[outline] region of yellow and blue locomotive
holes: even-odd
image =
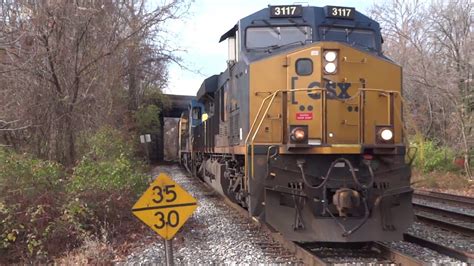
[[[303,242],[351,242],[400,240],[404,231],[411,225],[413,218],[410,162],[406,162],[407,147],[403,133],[402,106],[402,68],[382,54],[382,40],[379,24],[352,8],[331,6],[319,7],[290,5],[286,6],[270,6],[242,19],[221,37],[220,41],[227,41],[229,54],[226,70],[218,75],[211,76],[203,82],[187,112],[182,114],[180,122],[180,159],[190,172],[206,181],[220,193],[247,209],[249,214],[262,220],[291,240]]]

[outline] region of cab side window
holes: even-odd
[[[193,120],[200,120],[201,118],[201,108],[197,107],[194,107],[192,111],[192,116]]]

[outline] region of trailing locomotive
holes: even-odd
[[[229,54],[226,71],[205,79],[186,113],[182,114],[180,122],[180,156],[182,164],[192,173],[206,181],[220,193],[247,209],[249,214],[259,218],[283,234],[287,239],[302,242],[349,242],[401,240],[403,232],[411,225],[413,218],[410,162],[406,162],[407,149],[403,133],[402,106],[402,69],[382,54],[382,40],[379,24],[352,8],[331,6],[317,7],[290,5],[286,6],[270,6],[242,19],[221,37],[220,42],[227,40]]]

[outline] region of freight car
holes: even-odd
[[[286,5],[282,6],[270,6],[243,18],[220,38],[220,42],[228,40],[228,53],[227,69],[223,72],[205,79],[188,111],[182,114],[179,125],[181,162],[188,170],[208,183],[220,193],[248,210],[249,214],[262,220],[291,240],[303,242],[351,242],[400,240],[413,219],[410,159],[403,132],[402,108],[402,69],[382,53],[382,38],[378,23],[350,7]]]

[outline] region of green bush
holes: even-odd
[[[121,132],[117,130],[110,127],[104,127],[96,132],[90,133],[84,133],[81,137],[79,143],[80,148],[80,153],[83,154],[83,160],[88,159],[96,161],[106,161],[115,159],[122,155],[128,158],[132,158],[134,149],[132,144],[124,138]]]
[[[147,105],[141,106],[135,114],[135,118],[137,123],[138,129],[140,133],[156,134],[159,133],[161,126],[159,117],[159,113],[162,111],[160,107],[154,104]]]
[[[436,171],[455,171],[457,170],[453,163],[454,159],[454,152],[448,147],[444,147],[437,145],[434,141],[429,140],[418,139],[410,144],[418,149],[414,162],[414,166],[421,171],[425,173]]]
[[[88,224],[91,226],[87,230],[91,231],[95,234],[100,234],[102,227],[106,226],[110,229],[119,227],[119,223],[124,221],[130,219],[130,208],[138,195],[144,191],[147,185],[148,176],[145,173],[145,164],[133,157],[133,145],[122,136],[119,131],[109,128],[104,128],[95,134],[86,138],[85,146],[89,152],[84,155],[82,159],[73,170],[72,178],[67,186],[68,194],[73,195],[78,202],[94,215],[79,216],[79,224]],[[87,221],[92,216],[96,219],[93,221]],[[108,232],[112,235],[115,232]]]
[[[16,262],[42,262],[80,245],[84,240],[101,236],[106,232],[109,237],[122,228],[124,223],[133,220],[130,210],[138,195],[145,190],[148,178],[144,164],[133,157],[133,145],[124,138],[119,131],[109,128],[104,128],[93,134],[84,135],[81,147],[84,156],[71,171],[65,169],[58,163],[37,159],[27,155],[22,155],[0,148],[0,264]]]
[[[95,134],[87,138],[87,143],[85,144],[90,152],[86,153],[78,165],[74,168],[72,180],[68,185],[68,191],[75,193],[79,193],[90,190],[107,192],[119,190],[124,190],[138,193],[146,187],[147,176],[144,172],[146,166],[140,161],[133,157],[133,145],[122,136],[119,131],[109,128],[104,128]]]
[[[62,212],[62,205],[65,197],[64,188],[64,169],[58,163],[36,159],[30,156],[17,154],[0,148],[0,262],[9,262],[21,259],[25,260],[46,258],[49,253],[61,251],[65,246],[54,247],[51,243],[59,242],[68,235],[56,234],[57,227],[53,226],[61,220]]]

